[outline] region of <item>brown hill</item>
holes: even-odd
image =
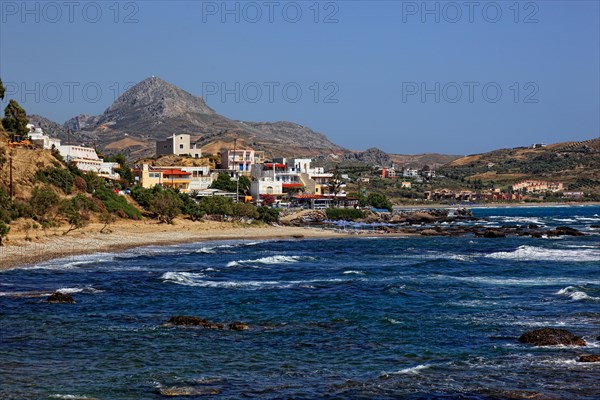
[[[443,167],[441,172],[448,176],[470,180],[479,180],[507,185],[523,179],[536,179],[563,182],[568,190],[600,191],[600,138],[586,141],[558,143],[539,148],[523,148],[501,149],[486,153],[466,156],[456,160]]]
[[[234,138],[246,143],[256,149],[270,149],[278,155],[314,155],[333,153],[342,153],[344,149],[329,141],[325,136],[300,125],[288,122],[247,122],[232,120],[218,114],[206,104],[202,98],[193,95],[157,77],[152,77],[144,80],[131,88],[122,95],[102,114],[98,116],[81,115],[73,118],[65,123],[64,130],[55,132],[64,140],[66,127],[89,142],[97,141],[100,149],[116,152],[123,152],[131,159],[153,156],[155,151],[155,142],[177,133],[187,133],[197,137],[200,144],[211,152],[215,152],[228,145],[232,146]],[[218,150],[213,144],[218,144]]]

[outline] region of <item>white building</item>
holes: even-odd
[[[193,167],[181,167],[180,169],[191,174],[190,176],[189,191],[195,191],[206,190],[212,185],[214,178],[208,166],[195,166]]]
[[[61,140],[57,138],[52,138],[45,134],[41,128],[37,127],[32,124],[26,124],[27,128],[30,130],[28,135],[32,144],[37,147],[44,149],[52,149],[52,147],[59,148]]]
[[[253,165],[263,163],[264,152],[250,149],[237,149],[235,150],[225,150],[221,151],[221,168],[227,170],[234,170],[241,174],[249,175]]]
[[[119,168],[119,163],[106,163],[100,158],[98,156],[95,149],[87,147],[72,145],[60,145],[58,148],[60,154],[67,162],[73,164],[82,171],[90,172],[94,172],[100,176],[112,179],[120,179],[120,175],[114,171]]]
[[[197,144],[191,144],[191,138],[189,134],[180,134],[171,136],[164,140],[156,142],[156,156],[167,155],[188,155],[194,158],[201,158],[202,154],[201,149]]]

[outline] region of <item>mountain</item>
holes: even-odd
[[[471,155],[457,159],[444,167],[440,172],[450,177],[463,180],[490,182],[500,185],[508,185],[523,179],[535,179],[553,181],[564,183],[567,190],[600,191],[600,138],[584,141],[559,143],[537,148],[528,148],[522,147],[496,150],[487,153]]]
[[[128,90],[100,115],[96,116],[81,115],[68,120],[63,128],[68,129],[89,141],[96,140],[100,149],[112,152],[124,152],[131,160],[154,155],[156,141],[178,133],[189,133],[202,147],[206,154],[215,153],[224,148],[232,148],[234,139],[238,140],[237,146],[250,146],[258,150],[270,149],[276,156],[288,156],[292,155],[311,156],[326,153],[344,153],[343,148],[331,142],[323,135],[303,126],[289,122],[246,122],[233,120],[220,115],[206,104],[202,98],[193,95],[157,77],[151,77],[140,82]],[[59,136],[64,140],[64,132],[60,131]]]

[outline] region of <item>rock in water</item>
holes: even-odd
[[[498,230],[487,230],[483,235],[484,238],[502,238],[506,237],[506,234],[505,233]]]
[[[196,317],[190,316],[172,316],[167,322],[167,324],[177,325],[194,326],[202,326],[210,323],[207,320]]]
[[[600,362],[600,355],[598,354],[583,354],[585,355],[581,355],[578,361],[581,362]]]
[[[240,331],[247,330],[250,328],[247,324],[239,322],[234,322],[229,324],[229,329],[232,330]]]
[[[75,304],[76,302],[73,297],[68,294],[63,293],[59,292],[54,292],[56,293],[51,294],[46,301],[50,303],[58,303]]]
[[[586,343],[584,339],[564,329],[546,328],[525,332],[519,339],[520,342],[525,343],[532,344],[536,346],[552,346],[556,345],[577,346],[586,346]]]

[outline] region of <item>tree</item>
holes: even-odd
[[[9,103],[5,109],[5,118],[2,120],[2,124],[6,131],[15,134],[24,136],[30,131],[27,127],[28,122],[25,111],[15,100],[11,99]]]
[[[37,187],[34,188],[29,202],[33,215],[40,221],[46,221],[48,216],[55,208],[59,203],[59,197],[49,185],[46,185],[41,188]]]
[[[270,207],[274,202],[275,204],[275,198],[273,195],[269,194],[263,194],[259,196],[262,201],[262,204],[267,207]]]
[[[236,187],[237,185],[235,181],[231,180],[231,177],[226,173],[220,173],[215,181],[212,183],[211,188],[217,189],[230,192],[234,192],[236,191]]]
[[[184,205],[182,200],[178,197],[177,193],[171,190],[162,190],[153,196],[150,201],[149,208],[151,212],[153,212],[161,223],[165,223],[172,224],[174,218],[180,214]]]
[[[119,153],[105,158],[105,161],[110,162],[115,162],[119,164],[119,172],[121,179],[125,181],[130,185],[135,182],[135,178],[130,166],[127,160],[125,154]]]
[[[389,199],[383,194],[375,192],[373,192],[368,194],[367,200],[368,204],[375,208],[380,209],[387,209],[388,211],[392,211],[392,205]]]
[[[251,182],[249,178],[246,176],[241,175],[238,179],[239,179],[239,186],[240,194],[248,195],[250,191]]]
[[[338,169],[337,164],[332,175],[332,176],[328,181],[328,190],[330,194],[333,194],[334,198],[340,192],[341,186],[341,176]]]
[[[101,214],[99,218],[100,222],[104,224],[104,225],[100,231],[100,233],[104,233],[106,228],[111,224],[115,222],[116,221],[116,217],[112,214],[109,212],[105,212]]]
[[[3,85],[1,78],[0,79],[0,100],[4,100],[5,94],[5,87]]]
[[[10,228],[4,221],[0,221],[0,246],[3,246],[2,239],[9,233],[10,229]]]
[[[257,210],[259,217],[257,219],[266,223],[273,223],[278,222],[279,218],[279,210],[277,209],[272,208],[268,207],[258,207]]]
[[[62,234],[66,235],[72,231],[84,227],[89,223],[90,215],[90,211],[92,211],[94,206],[90,199],[79,193],[78,195],[69,200],[63,200],[59,208],[60,211],[70,225],[69,229]]]
[[[199,204],[201,209],[208,215],[233,215],[233,201],[230,199],[223,196],[213,196],[211,197],[205,197],[201,200]]]

